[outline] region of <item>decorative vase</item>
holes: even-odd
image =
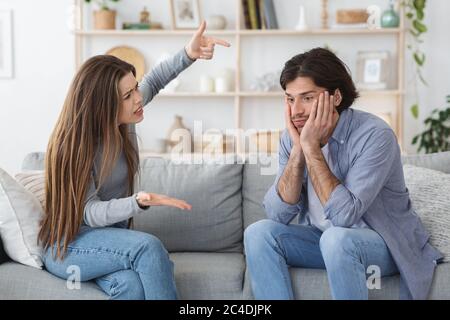
[[[226,18],[222,15],[211,15],[207,20],[207,25],[208,29],[213,30],[222,30],[226,28],[227,22]]]
[[[400,20],[398,15],[395,11],[393,2],[391,0],[390,4],[390,8],[387,10],[383,12],[381,19],[381,26],[384,28],[395,28],[399,26],[399,24]]]
[[[308,27],[306,23],[305,13],[305,9],[303,5],[300,5],[299,10],[299,20],[295,28],[295,29],[300,31],[308,29]]]
[[[171,152],[173,151],[179,153],[191,153],[192,140],[190,131],[184,125],[182,121],[182,116],[176,115],[173,123],[169,129],[167,135],[166,139],[167,145],[166,151]]]
[[[215,87],[214,86],[214,80],[208,75],[202,75],[200,78],[200,92],[203,93],[210,93],[214,92]]]
[[[94,28],[97,29],[107,30],[108,29],[116,29],[116,11],[114,10],[100,10],[98,11],[94,11]]]

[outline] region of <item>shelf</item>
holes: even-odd
[[[221,98],[234,97],[237,95],[233,92],[221,93],[211,93],[191,92],[177,92],[173,93],[161,93],[157,95],[157,97],[166,98]]]
[[[240,91],[239,96],[244,97],[262,97],[260,98],[266,97],[270,98],[272,97],[276,98],[280,97],[284,97],[284,92],[241,92]],[[367,90],[361,90],[363,91],[359,91],[361,95],[361,96],[368,95],[397,95],[401,94],[401,91],[395,90],[375,90],[371,91]]]
[[[192,36],[196,30],[176,30],[164,29],[162,30],[76,30],[74,33],[81,36]],[[233,36],[237,34],[234,30],[219,30],[215,31],[214,30],[210,31],[206,31],[206,35],[215,36]]]
[[[284,97],[284,92],[279,91],[275,92],[242,92],[212,93],[190,92],[159,93],[156,97],[167,98],[227,98],[231,97],[258,98],[280,98]],[[398,90],[363,90],[359,91],[361,96],[372,95],[394,95],[394,96],[402,94],[402,92]]]
[[[206,32],[206,35],[215,36],[234,36],[238,35],[245,36],[281,36],[310,35],[342,35],[359,34],[363,35],[388,34],[399,34],[402,30],[399,28],[373,29],[351,29],[353,28],[343,29],[311,29],[302,31],[285,29],[284,31],[279,29],[273,30],[210,30]],[[76,30],[74,34],[82,36],[191,36],[196,30],[178,30],[164,29],[162,30]]]
[[[245,64],[244,56],[251,55],[257,57],[258,53],[248,49],[246,44],[255,42],[265,45],[266,40],[280,40],[282,44],[289,46],[290,41],[297,38],[303,41],[316,43],[316,37],[321,43],[331,41],[345,41],[356,46],[349,51],[355,52],[365,44],[369,43],[372,38],[378,40],[389,39],[389,46],[391,51],[397,51],[395,62],[391,67],[396,70],[397,78],[396,83],[391,85],[399,89],[381,90],[365,90],[357,88],[361,96],[366,100],[380,99],[393,100],[388,102],[396,107],[392,110],[393,118],[393,127],[399,139],[399,144],[402,146],[404,89],[404,70],[405,42],[408,31],[404,22],[404,9],[400,13],[400,27],[394,28],[369,29],[363,26],[331,26],[326,29],[320,28],[319,17],[316,17],[317,27],[306,30],[284,29],[249,30],[244,28],[245,24],[242,5],[242,0],[234,0],[235,6],[233,18],[230,13],[227,17],[230,23],[227,30],[206,30],[206,35],[219,38],[224,38],[234,43],[227,56],[228,59],[234,59],[235,87],[231,88],[232,92],[219,93],[183,92],[159,93],[156,98],[161,103],[170,101],[177,105],[182,105],[181,101],[196,99],[215,99],[235,108],[226,112],[233,112],[234,128],[245,128],[243,121],[246,107],[260,101],[270,105],[282,103],[285,95],[283,89],[276,87],[276,91],[266,92],[252,91],[242,78],[245,73],[253,79],[257,75],[247,74],[247,69],[253,70],[253,66],[249,67]],[[77,5],[81,8],[81,19],[75,21],[76,28],[73,32],[75,41],[76,63],[78,68],[92,49],[92,44],[105,40],[116,43],[123,44],[123,42],[154,37],[157,41],[170,42],[186,41],[195,33],[195,29],[187,30],[160,29],[142,30],[98,30],[88,29],[85,21],[88,15],[83,13],[84,0],[76,0]],[[244,151],[238,140],[236,147],[239,152]],[[286,21],[285,26],[294,26],[295,21]],[[171,17],[167,16],[163,24],[167,25]],[[144,154],[162,155],[149,152],[144,149]],[[198,81],[193,75],[191,81]],[[221,3],[216,9],[220,11]],[[283,10],[291,10],[288,6]],[[199,90],[198,86],[191,89]],[[280,67],[284,61],[279,61]],[[356,42],[349,39],[354,37]],[[302,48],[307,45],[302,43]],[[205,68],[202,72],[209,71]]]
[[[335,29],[311,29],[302,31],[296,30],[242,30],[238,33],[243,36],[270,36],[274,35],[278,36],[283,35],[287,36],[296,35],[339,35],[360,34],[364,35],[369,34],[371,35],[376,34],[397,34],[401,33],[401,28],[379,29],[373,29],[375,30],[367,29],[350,29],[352,28],[345,29],[337,28]]]

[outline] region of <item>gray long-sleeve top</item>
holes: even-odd
[[[128,174],[126,160],[124,154],[121,154],[112,171],[97,192],[95,183],[100,175],[100,170],[102,155],[101,146],[96,152],[95,158],[92,171],[92,175],[86,198],[84,212],[84,223],[92,227],[103,227],[107,226],[126,227],[128,219],[146,210],[139,207],[135,198],[136,194],[128,197]],[[144,76],[139,86],[141,92],[143,97],[143,105],[148,104],[153,98],[162,89],[181,72],[191,65],[194,61],[189,58],[184,48],[171,58],[159,64],[149,73]],[[129,129],[130,137],[136,149],[138,148],[135,130],[135,125],[129,125]]]

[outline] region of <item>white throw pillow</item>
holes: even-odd
[[[42,249],[37,242],[40,226],[40,222],[43,217],[43,210],[39,202],[35,196],[28,191],[6,172],[0,168],[0,233],[5,251],[12,260],[27,265],[42,269]]]
[[[450,174],[448,174],[438,171],[406,164],[403,167],[406,185],[409,190],[413,208],[419,216],[430,235],[430,243],[444,255],[444,262],[450,261]]]
[[[15,179],[26,189],[32,193],[39,201],[41,204],[42,208],[45,208],[45,180],[44,171],[29,171],[25,172],[22,172],[15,175]]]

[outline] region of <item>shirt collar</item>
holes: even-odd
[[[349,126],[351,121],[353,110],[349,108],[341,112],[337,125],[331,137],[332,138],[339,143],[342,144],[346,141],[346,138],[348,135]]]

